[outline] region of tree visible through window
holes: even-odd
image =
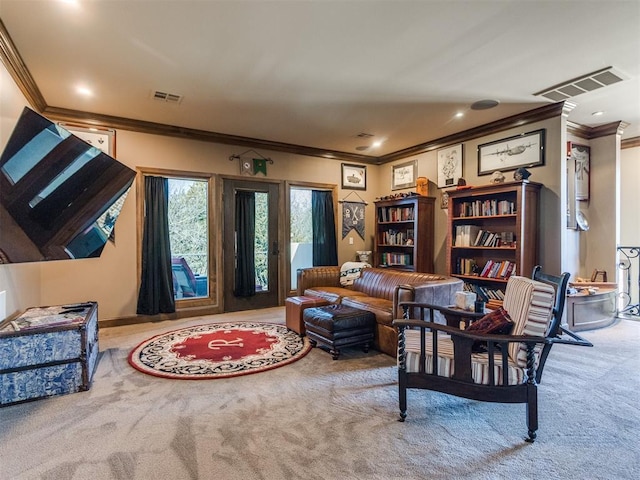
[[[208,297],[208,272],[209,266],[208,251],[209,247],[208,214],[208,181],[199,179],[169,178],[169,191],[168,216],[174,283],[174,294],[176,299],[182,299],[202,297]]]

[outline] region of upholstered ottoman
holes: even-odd
[[[286,327],[301,335],[305,335],[305,330],[303,318],[303,311],[308,308],[324,306],[330,303],[326,300],[318,297],[304,296],[296,296],[286,298],[285,303]]]
[[[306,333],[310,340],[312,346],[319,344],[328,348],[334,360],[338,359],[341,347],[360,345],[364,346],[364,351],[368,352],[369,348],[373,341],[376,322],[374,313],[339,304],[329,305],[330,306],[308,308],[304,310],[303,315]]]

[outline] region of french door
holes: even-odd
[[[279,283],[279,226],[278,222],[279,184],[238,179],[223,179],[224,227],[223,235],[224,303],[224,310],[228,312],[278,306],[280,288]]]

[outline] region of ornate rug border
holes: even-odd
[[[142,341],[130,351],[127,357],[129,365],[143,374],[165,379],[182,381],[187,380],[205,381],[249,375],[275,369],[292,363],[306,356],[313,349],[307,336],[301,337],[303,344],[302,349],[294,356],[286,360],[270,365],[254,368],[246,371],[218,374],[214,376],[190,375],[173,375],[160,372],[145,368],[137,364],[134,357],[143,346],[157,339],[170,334],[184,330],[213,325],[229,325],[231,329],[233,326],[252,325],[260,326],[261,325],[281,327],[287,329],[285,325],[276,323],[266,322],[234,321],[236,322],[225,322],[193,325],[172,330],[158,334]]]

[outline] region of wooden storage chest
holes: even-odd
[[[0,333],[0,407],[50,396],[89,390],[97,362],[99,350],[98,341],[98,315],[96,301],[79,304],[31,308],[12,321],[3,323]]]

